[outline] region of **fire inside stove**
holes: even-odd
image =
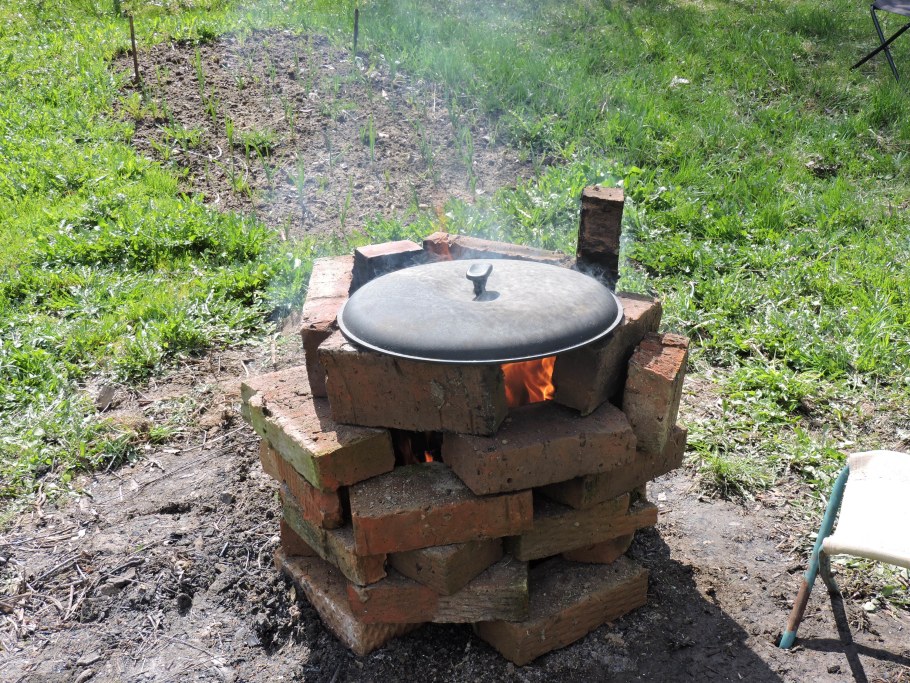
[[[555,392],[555,387],[553,383],[553,373],[556,357],[552,356],[539,359],[502,365],[502,369],[505,377],[505,387],[507,403],[510,408],[514,408],[533,403],[552,400]]]

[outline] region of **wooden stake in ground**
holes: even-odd
[[[356,58],[359,29],[359,8],[355,8],[354,13],[354,24],[353,45],[353,49],[354,55]]]
[[[129,22],[131,42],[132,51],[134,68],[134,84],[139,85],[141,81],[139,72],[137,52],[133,17],[131,13],[128,18]]]

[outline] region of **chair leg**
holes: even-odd
[[[849,467],[844,467],[838,476],[834,484],[807,568],[785,629],[778,646],[783,649],[790,649],[795,641],[797,631],[802,619],[816,578],[822,561],[822,544],[825,538],[831,534],[835,519],[838,513],[849,473]],[[830,564],[823,571],[830,573]]]
[[[886,58],[889,64],[895,78],[899,83],[899,78],[898,73],[888,46],[891,41],[886,41],[886,40],[877,17],[874,5],[871,10],[871,13],[873,21],[883,47]],[[896,38],[898,34],[895,34],[892,39]]]
[[[834,596],[839,594],[840,592],[831,570],[830,556],[828,556],[823,550],[819,557],[819,572],[823,581],[827,588],[830,595]]]

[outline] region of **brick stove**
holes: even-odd
[[[557,253],[436,232],[419,245],[408,241],[358,248],[354,255],[316,260],[302,316],[306,365],[249,379],[242,387],[244,415],[262,438],[261,460],[264,470],[279,482],[283,508],[276,564],[301,589],[328,627],[345,645],[361,656],[426,622],[471,623],[477,635],[517,665],[525,664],[646,603],[647,571],[624,555],[638,529],[657,523],[657,509],[646,497],[646,482],[681,465],[687,434],[676,422],[687,358],[686,338],[657,332],[662,310],[658,300],[632,294],[618,294],[625,316],[609,337],[547,359],[518,365],[444,364],[404,359],[353,345],[337,330],[336,315],[350,293],[381,274],[429,261],[470,258],[527,260],[573,268],[577,263]],[[594,265],[615,283],[623,199],[621,190],[593,186],[583,192],[577,266]]]

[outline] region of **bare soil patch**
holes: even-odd
[[[141,54],[143,88],[128,88],[134,95],[134,106],[123,104],[122,114],[135,120],[134,145],[145,154],[183,169],[186,189],[204,195],[206,202],[228,209],[252,212],[289,236],[346,234],[374,218],[408,217],[428,208],[440,209],[451,196],[472,202],[477,193],[491,192],[530,175],[532,167],[514,151],[497,143],[496,124],[461,103],[448,100],[434,84],[411,78],[380,56],[353,53],[332,47],[325,38],[270,30],[246,36],[229,36],[207,45],[163,44]],[[119,72],[132,74],[132,60],[126,55],[115,64]]]

